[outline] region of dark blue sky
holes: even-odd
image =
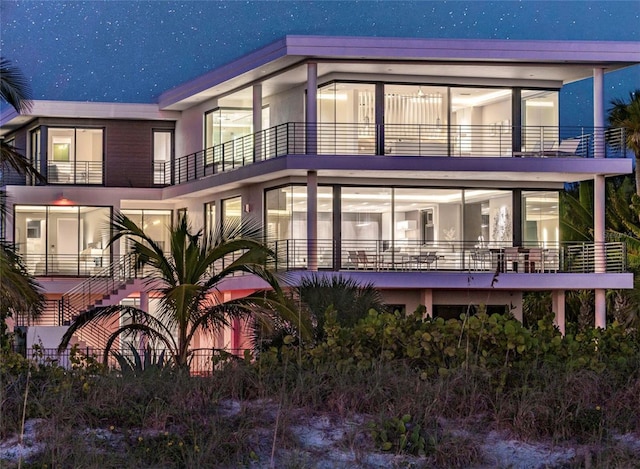
[[[183,1],[22,1],[0,0],[0,48],[3,57],[11,59],[30,78],[35,99],[122,102],[152,102],[164,91],[288,34],[463,38],[590,40],[640,41],[640,1],[473,1]],[[590,84],[575,84],[562,93],[563,121],[570,117],[571,123],[588,125],[592,118],[590,114]],[[631,89],[640,88],[640,66],[609,75],[605,79],[607,98],[626,97]]]

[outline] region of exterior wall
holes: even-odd
[[[305,122],[304,111],[304,87],[297,87],[269,97],[263,100],[264,104],[268,104],[270,109],[270,126],[273,127],[277,125],[289,122]]]
[[[105,186],[142,187],[153,187],[153,173],[152,169],[153,155],[153,129],[173,129],[174,125],[161,122],[129,121],[108,121],[105,130]]]
[[[182,112],[180,119],[176,123],[175,154],[177,159],[183,156],[203,150],[204,144],[204,113],[218,107],[218,100],[210,100],[203,103],[192,107]]]
[[[27,141],[30,130],[34,129],[39,126],[58,127],[92,127],[104,129],[104,185],[114,187],[153,187],[152,163],[153,159],[153,129],[173,130],[175,126],[173,121],[122,120],[106,119],[72,119],[42,118],[34,121],[16,132],[16,145],[27,153]],[[44,154],[48,146],[43,141],[41,158],[44,166],[48,156]]]

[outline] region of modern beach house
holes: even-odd
[[[125,302],[153,311],[155,298],[131,269],[124,245],[107,246],[109,214],[121,210],[161,244],[167,241],[168,226],[178,213],[186,211],[195,227],[209,230],[223,220],[251,218],[263,224],[267,242],[278,252],[278,267],[292,284],[311,274],[340,275],[376,284],[388,304],[411,311],[423,304],[429,316],[456,317],[471,305],[485,305],[490,312],[508,310],[521,319],[523,291],[552,290],[557,325],[564,331],[565,292],[578,289],[595,289],[595,326],[605,327],[605,289],[633,288],[623,243],[605,241],[605,177],[632,173],[632,159],[626,157],[623,130],[605,127],[604,81],[606,73],[640,63],[640,43],[289,36],[161,94],[155,104],[36,101],[28,115],[6,110],[1,117],[0,135],[19,150],[47,177],[44,185],[5,170],[0,183],[8,195],[8,218],[2,221],[5,238],[17,244],[30,272],[36,276],[48,295],[47,312],[35,323],[17,316],[16,325],[27,331],[27,343],[55,347],[74,314],[97,303]],[[566,184],[594,180],[594,240],[588,243],[563,242],[559,224],[559,194]],[[565,84],[592,78],[593,127],[560,126],[560,91]],[[265,286],[248,275],[226,280],[221,294],[231,299]],[[244,339],[237,325],[202,346],[242,348]],[[101,347],[99,333],[77,339],[97,349]]]

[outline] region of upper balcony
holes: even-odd
[[[154,164],[154,180],[156,184],[172,185],[185,183],[213,175],[227,172],[263,161],[288,155],[384,156],[389,157],[438,157],[525,158],[625,158],[627,151],[624,129],[587,128],[583,127],[545,127],[537,126],[517,127],[506,125],[430,125],[322,123],[311,124],[291,122],[283,124],[178,158],[173,164],[169,162]]]

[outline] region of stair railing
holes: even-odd
[[[99,301],[123,288],[134,279],[138,278],[142,272],[137,267],[135,255],[130,253],[120,257],[110,265],[63,294],[60,300],[61,319],[63,325],[69,325],[78,315],[92,307]],[[101,324],[95,323],[86,326],[76,334],[77,338],[91,348],[96,349],[102,349],[111,332]]]
[[[63,321],[67,322],[73,318],[67,313],[71,312],[76,313],[85,311],[95,305],[96,301],[122,287],[130,280],[138,278],[140,273],[137,267],[134,253],[130,253],[120,257],[110,265],[103,269],[93,276],[85,280],[64,294],[62,296],[62,312]]]

